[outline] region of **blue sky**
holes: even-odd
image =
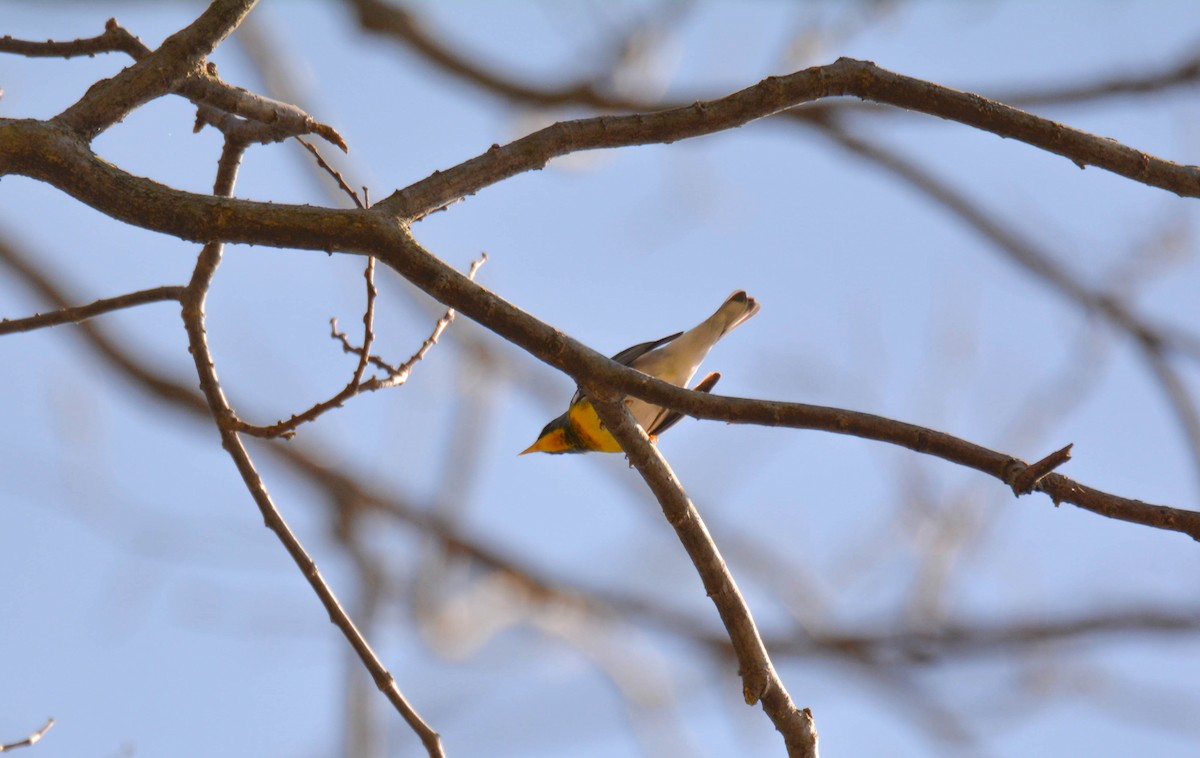
[[[1117,494],[1190,508],[1197,502],[1197,474],[1176,420],[1133,345],[1009,262],[976,233],[909,188],[805,128],[761,122],[700,140],[569,157],[481,192],[413,228],[424,246],[462,269],[486,250],[481,283],[604,353],[692,326],[740,287],[762,302],[762,312],[714,349],[705,370],[722,370],[721,393],[838,405],[924,424],[1031,460],[1072,441],[1076,455],[1062,473]],[[6,540],[0,652],[0,739],[16,739],[52,715],[60,722],[36,751],[46,755],[332,755],[340,748],[345,644],[256,512],[211,429],[153,402],[102,364],[68,328],[0,338],[0,517]],[[660,444],[722,546],[764,632],[922,627],[943,618],[993,623],[1126,607],[1194,608],[1200,560],[1191,541],[1010,493],[984,476],[888,446],[812,432],[747,428],[684,420]],[[659,602],[716,631],[716,613],[654,504],[619,456],[514,457],[568,401],[570,381],[461,318],[403,388],[358,398],[290,443],[421,508],[452,508],[465,534],[569,584]],[[367,540],[399,588],[371,637],[414,705],[443,733],[450,755],[642,755],[686,745],[694,755],[780,754],[781,743],[761,711],[743,706],[732,667],[653,627],[527,609],[501,593],[512,624],[470,635],[421,636],[411,608],[423,541],[403,524],[379,519]],[[1196,637],[1126,636],[954,661],[880,677],[843,662],[781,656],[775,661],[796,702],[814,708],[827,755],[1188,755],[1198,736],[1186,718],[1199,696]],[[848,55],[953,87],[997,96],[1167,65],[1189,54],[1200,20],[1187,3],[911,3],[863,23],[867,6],[703,3],[658,43],[647,75],[671,97],[719,96],[774,74]],[[1120,278],[1132,263],[1152,271],[1133,301],[1142,312],[1194,329],[1200,273],[1193,248],[1194,203],[993,136],[927,117],[899,115],[858,121],[855,128],[948,182],[1094,286]],[[363,37],[336,3],[264,4],[254,15],[307,93],[309,112],[339,129],[351,145],[346,173],[377,197],[574,112],[532,113],[447,77],[379,39]],[[338,390],[354,367],[328,337],[328,319],[359,323],[362,261],[313,253],[233,247],[220,270],[209,303],[209,331],[227,394],[252,419],[269,423]],[[45,185],[8,177],[0,185],[0,229],[64,278],[82,301],[187,279],[194,246],[113,222]],[[633,5],[456,3],[418,6],[439,32],[504,70],[540,83],[587,73]],[[155,101],[97,140],[96,151],[131,172],[191,191],[208,191],[220,142],[211,130],[192,135],[192,109],[177,98]],[[1042,110],[1050,117],[1183,163],[1197,163],[1195,87],[1156,98]],[[0,9],[2,32],[29,39],[89,37],[112,15],[151,46],[189,21],[199,4],[17,2]],[[48,117],[94,82],[127,64],[117,56],[61,61],[0,57],[0,116]],[[255,447],[270,490],[341,596],[355,604],[356,574],[333,538],[327,500]],[[195,385],[176,309],[155,304],[100,320],[121,342],[185,384]],[[278,144],[250,151],[237,196],[327,205],[299,149]],[[405,358],[433,326],[429,302],[389,275],[380,275],[379,349]],[[227,82],[263,87],[235,37],[213,56]],[[1,270],[0,316],[24,316],[46,306]],[[417,743],[379,702],[394,754],[411,754]],[[931,736],[941,707],[974,738],[947,742]],[[940,535],[964,529],[954,554],[938,553]],[[451,582],[443,599],[465,599],[472,576]],[[935,602],[915,592],[943,570]],[[673,717],[635,698],[675,703]],[[479,363],[476,343],[496,351],[496,361]]]

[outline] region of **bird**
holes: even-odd
[[[677,386],[686,387],[713,346],[726,334],[756,314],[761,306],[744,291],[739,290],[732,293],[712,315],[690,330],[629,347],[612,356],[612,360]],[[573,395],[567,411],[547,424],[534,443],[519,455],[538,452],[553,454],[596,452],[622,452],[619,443],[604,426],[587,396],[580,387]],[[635,419],[653,440],[680,420],[683,415],[629,396],[625,401]],[[714,371],[693,387],[693,391],[710,392],[721,376]]]

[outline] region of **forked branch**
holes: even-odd
[[[182,316],[201,389],[219,432],[223,446],[233,460],[249,492],[258,506],[266,524],[278,537],[328,612],[330,619],[342,632],[379,688],[418,736],[431,757],[444,756],[439,735],[421,717],[403,695],[397,683],[343,607],[315,563],[278,510],[231,420],[237,418],[222,390],[207,338],[205,323],[205,304],[210,285],[221,260],[224,244],[211,241],[202,248],[182,301]],[[213,192],[226,195],[232,192],[241,156],[247,146],[234,140],[227,140],[220,161]]]

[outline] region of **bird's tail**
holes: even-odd
[[[743,290],[738,290],[731,294],[718,310],[710,317],[709,322],[719,329],[717,339],[722,337],[730,331],[756,314],[761,306]]]

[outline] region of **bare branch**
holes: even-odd
[[[868,62],[843,58],[830,65],[811,68],[785,76],[771,78],[726,97],[649,114],[600,117],[556,124],[465,162],[397,192],[377,205],[405,218],[415,218],[512,175],[543,167],[551,158],[582,150],[674,141],[734,128],[807,102],[833,96],[853,96],[938,116],[1023,142],[1070,159],[1082,168],[1092,164],[1120,175],[1185,196],[1200,196],[1200,169],[1180,165],[985,98],[887,71]]]
[[[1086,311],[1100,314],[1105,320],[1135,341],[1155,380],[1160,384],[1173,407],[1191,451],[1196,472],[1200,477],[1200,413],[1185,386],[1168,360],[1167,351],[1173,351],[1194,360],[1200,360],[1200,345],[1195,334],[1175,326],[1150,323],[1116,295],[1088,288],[1046,251],[1014,232],[965,196],[917,165],[882,147],[854,136],[839,125],[818,120],[807,122],[844,148],[896,176],[971,226],[1013,261]]]
[[[297,107],[229,85],[219,79],[214,66],[210,64],[201,72],[191,75],[178,86],[175,91],[200,106],[195,127],[197,131],[206,123],[222,128],[228,128],[228,114],[234,114],[250,121],[251,125],[244,128],[254,129],[254,137],[249,141],[264,143],[281,141],[303,134],[316,134],[345,152],[349,149],[341,135],[332,127],[317,121]]]
[[[356,207],[360,209],[365,209],[366,205],[359,197],[358,193],[348,185],[339,171],[333,168],[321,155],[318,149],[313,145],[298,136],[294,138],[307,150],[313,155],[319,167],[334,179],[343,192],[352,199]]]
[[[1165,189],[1181,196],[1200,196],[1200,171],[1194,166],[1177,164],[1131,148],[1113,140],[1095,136],[980,96],[955,90],[890,72],[871,63],[843,58],[826,68],[831,76],[840,79],[837,94],[851,95],[940,117],[1023,142],[1069,159],[1081,168],[1093,165],[1147,185]]]
[[[1173,89],[1194,85],[1200,81],[1200,57],[1188,55],[1161,70],[1145,73],[1117,74],[1100,78],[1095,81],[1077,84],[1055,84],[994,92],[989,95],[992,99],[1024,109],[1101,105],[1114,99],[1160,95]],[[881,107],[873,102],[857,103],[842,101],[822,102],[812,109],[818,118],[840,118],[865,115],[880,117],[901,115],[905,112]]]
[[[329,411],[342,406],[346,400],[360,394],[398,386],[407,382],[415,365],[436,345],[442,334],[455,318],[455,311],[450,309],[437,321],[430,335],[410,358],[398,366],[393,366],[370,353],[370,346],[374,338],[372,327],[376,291],[373,276],[375,258],[369,258],[368,266],[364,273],[368,289],[367,307],[363,318],[365,335],[363,347],[353,346],[345,334],[338,331],[336,319],[331,319],[331,336],[341,342],[344,352],[357,354],[360,358],[350,382],[335,395],[288,419],[269,426],[259,426],[247,423],[237,418],[230,418],[231,427],[238,432],[261,438],[277,437],[292,438],[300,425],[314,420]],[[388,375],[362,381],[362,377],[368,364],[384,370]],[[485,253],[471,264],[466,277],[473,280],[477,271],[488,258]]]
[[[303,68],[299,59],[291,55],[284,44],[271,31],[278,31],[268,22],[264,22],[259,15],[252,14],[247,17],[239,28],[235,41],[267,89],[264,94],[302,113],[310,110],[313,99],[298,75],[298,71]],[[335,205],[339,199],[327,183],[320,181],[318,185],[322,193],[332,197],[332,201]],[[331,166],[325,172],[336,179],[337,171]],[[369,199],[364,198],[363,206],[370,206]],[[311,163],[306,162],[305,167],[311,167]]]
[[[82,321],[75,332],[85,337],[93,347],[111,366],[163,400],[198,413],[204,413],[204,404],[192,388],[176,382],[158,373],[136,360],[103,332],[95,321]],[[20,253],[16,245],[0,233],[0,261],[20,277],[30,289],[59,309],[71,308],[71,298],[62,290],[61,286],[45,272],[38,268],[31,257]]]
[[[352,344],[347,335],[338,329],[338,322],[336,318],[330,318],[330,337],[340,342],[344,353],[363,356],[365,352],[362,347],[358,347]],[[375,355],[367,354],[367,359],[369,364],[390,374],[394,374],[398,369]]]
[[[437,321],[433,330],[420,347],[411,357],[394,370],[390,376],[382,381],[383,386],[392,386],[404,383],[408,379],[415,364],[422,360],[432,347],[436,345],[441,335],[455,319],[456,312],[452,307]],[[480,257],[472,262],[466,275],[469,280],[473,280],[480,267],[487,261],[487,253],[482,253]]]
[[[207,339],[204,308],[210,284],[220,262],[224,243],[211,242],[203,246],[182,301],[182,315],[201,388],[226,450],[236,465],[245,485],[261,511],[266,525],[274,531],[317,595],[329,614],[331,622],[340,629],[380,689],[421,740],[430,756],[444,757],[439,735],[420,716],[404,696],[395,680],[351,619],[309,555],[274,504],[249,454],[231,423],[237,416],[224,396]],[[232,191],[241,157],[247,145],[227,139],[220,161],[214,192],[227,195]]]
[[[0,319],[0,335],[29,331],[69,323],[78,323],[105,313],[150,303],[169,301],[179,301],[183,292],[183,286],[163,286],[156,288],[134,292],[110,298],[101,299],[87,305],[59,309],[51,312],[18,319]]]
[[[52,41],[37,42],[16,39],[8,35],[0,39],[0,52],[17,54],[27,57],[56,57],[69,58],[84,55],[92,57],[99,53],[122,52],[136,59],[149,53],[148,49],[141,41],[118,24],[115,19],[109,19],[106,23],[104,33],[95,37],[58,42]]]
[[[376,265],[376,258],[369,256],[364,272],[364,277],[366,289],[366,303],[362,320],[364,329],[363,344],[359,351],[360,358],[349,385],[356,387],[361,383],[363,376],[368,365],[371,354],[370,350],[375,337],[373,328],[375,311],[375,304],[378,293],[374,278]]]
[[[1022,141],[1066,157],[1080,165],[1094,165],[1146,184],[1189,196],[1200,196],[1200,169],[1167,161],[1110,140],[1081,132],[987,99],[885,71],[869,63],[843,59],[833,64],[767,80],[721,99],[656,113],[600,117],[556,124],[422,180],[373,206],[373,211],[405,222],[508,177],[544,166],[551,158],[583,150],[674,141],[729,129],[818,98],[841,95],[854,95],[936,115]],[[130,175],[95,157],[85,141],[51,124],[29,121],[0,122],[0,173],[17,173],[52,183],[83,202],[119,220],[202,243],[211,239],[302,248],[367,252],[364,239],[372,236],[362,217],[354,212],[233,200],[180,192]],[[134,190],[138,195],[137,212],[123,199]]]
[[[54,123],[29,120],[0,120],[0,174],[15,173],[33,177],[67,189],[68,193],[94,207],[105,206],[112,210],[111,217],[145,227],[171,226],[180,221],[197,233],[177,235],[183,239],[203,243],[213,240],[232,242],[237,240],[210,226],[226,226],[218,217],[245,203],[262,209],[290,209],[275,219],[257,217],[255,224],[267,224],[258,233],[273,229],[266,236],[290,235],[287,230],[293,226],[292,211],[297,211],[311,223],[320,226],[331,224],[326,231],[341,227],[336,236],[344,238],[351,248],[360,248],[352,228],[364,222],[367,212],[352,210],[332,210],[303,206],[278,205],[237,200],[205,194],[179,192],[148,179],[133,176],[100,159],[78,135]],[[299,234],[293,247],[313,249],[311,244],[306,245]],[[332,251],[344,246],[325,239],[324,246]],[[177,213],[192,217],[171,222],[170,216]],[[103,193],[112,193],[113,203],[102,199]]]
[[[79,138],[49,124],[0,121],[0,169],[47,180],[114,218],[192,239],[220,239],[311,249],[344,250],[374,255],[432,296],[572,376],[579,383],[609,382],[612,389],[701,418],[820,429],[891,442],[984,471],[1003,480],[1012,457],[924,428],[865,414],[800,404],[745,400],[691,393],[616,364],[478,286],[420,247],[403,226],[378,210],[382,203],[367,211],[326,209],[240,201],[181,192],[127,174],[97,158]],[[1039,487],[1057,502],[1069,502],[1111,517],[1181,532],[1200,539],[1200,514],[1109,495],[1052,473]],[[133,191],[139,198],[140,212],[134,213],[125,198]],[[46,167],[60,162],[71,169],[68,177]],[[705,109],[692,108],[691,116],[703,120]],[[605,119],[573,123],[595,126]],[[44,155],[57,155],[58,161],[45,161]],[[632,119],[653,119],[663,114],[655,114]],[[486,160],[496,149],[473,161]]]
[[[122,119],[139,106],[168,92],[190,74],[198,72],[202,61],[232,31],[258,0],[214,0],[193,23],[167,38],[157,50],[112,78],[98,82],[78,101],[53,119],[88,141]]]
[[[771,721],[784,737],[789,756],[802,756],[814,758],[818,755],[818,737],[811,710],[796,708],[772,664],[748,607],[700,515],[665,460],[653,446],[622,400],[603,399],[591,392],[592,402],[606,428],[612,433],[659,502],[667,521],[674,529],[695,567],[727,630],[738,660],[745,702],[750,705],[760,702]]]

